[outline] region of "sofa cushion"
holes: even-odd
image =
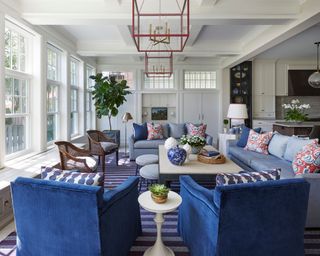
[[[147,140],[153,140],[162,139],[164,138],[163,133],[163,129],[161,124],[147,123],[148,135]]]
[[[81,173],[77,171],[70,171],[57,169],[49,167],[43,167],[41,171],[41,178],[45,180],[52,180],[71,183],[78,184],[86,185],[101,186],[103,185],[103,180],[104,176],[102,172],[94,173]]]
[[[268,158],[263,159],[261,158],[252,159],[251,162],[250,167],[256,171],[268,170],[277,168],[281,169],[281,179],[286,178],[292,178],[294,177],[294,173],[293,171],[291,162],[285,161],[287,160],[280,159],[274,156],[270,155],[269,154]]]
[[[268,149],[269,153],[279,158],[283,158],[285,153],[288,141],[290,137],[291,136],[286,136],[275,132],[269,144]]]
[[[237,146],[240,147],[244,148],[246,145],[248,140],[249,134],[251,129],[245,126],[242,126],[242,130],[240,138],[237,143]],[[255,128],[254,131],[258,133],[262,132],[260,127],[259,128]]]
[[[232,173],[221,173],[217,174],[216,179],[216,184],[217,186],[221,186],[233,184],[237,184],[255,182],[265,181],[272,180],[276,180],[280,179],[280,169],[273,169],[275,170],[266,171],[266,170],[258,172],[244,172],[236,174]]]
[[[162,125],[163,135],[164,138],[169,138],[169,126],[166,122],[165,124],[160,124]]]
[[[147,148],[152,149],[158,149],[159,144],[160,145],[163,145],[165,141],[166,140],[139,140],[141,141],[136,141],[134,144],[134,148],[147,149]]]
[[[299,151],[301,151],[304,146],[313,142],[314,141],[316,140],[312,139],[304,139],[293,136],[289,138],[284,156],[284,159],[291,162],[293,161],[296,155]]]
[[[105,152],[109,152],[110,151],[118,148],[118,145],[114,143],[110,142],[100,142],[101,146]]]
[[[186,126],[188,135],[193,136],[197,136],[204,137],[204,139],[206,135],[206,131],[207,125],[206,124],[202,124],[196,125],[192,123],[186,123]]]
[[[92,157],[78,156],[77,159],[83,159],[85,160],[88,167],[93,171],[97,169],[97,166],[98,164],[95,158]],[[75,161],[71,159],[69,159],[66,163],[67,167],[65,168],[69,170],[72,169],[82,169],[86,166],[83,163]]]
[[[175,138],[178,139],[182,137],[182,135],[185,135],[186,134],[186,130],[184,122],[183,124],[169,123],[170,132],[170,136]]]
[[[133,132],[135,140],[143,140],[147,139],[148,135],[147,125],[146,123],[140,124],[142,125],[135,123],[133,123]]]
[[[292,164],[294,173],[296,174],[313,173],[318,172],[320,169],[320,146],[317,142],[313,142],[313,143],[307,145],[303,147],[303,149],[297,153]]]
[[[247,144],[245,148],[247,150],[248,150],[264,154],[268,154],[268,146],[273,134],[272,132],[264,133],[265,134],[260,134],[254,131],[255,130],[250,130],[250,131]]]

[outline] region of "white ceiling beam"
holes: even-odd
[[[223,67],[231,67],[240,63],[246,60],[251,59],[263,52],[285,41],[311,27],[315,25],[320,23],[320,6],[318,0],[307,0],[303,6],[301,13],[298,18],[294,21],[286,25],[278,26],[272,26],[254,39],[247,43],[242,49],[241,53],[237,57],[227,58],[222,62]]]
[[[193,26],[192,24],[190,31],[190,35],[187,42],[187,45],[191,46],[195,44],[203,27],[204,26]]]
[[[132,45],[133,41],[131,33],[129,26],[123,25],[119,26],[117,26],[118,29],[120,33],[122,38],[124,41],[126,45]]]

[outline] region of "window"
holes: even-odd
[[[30,34],[10,22],[6,21],[5,34],[5,151],[6,155],[20,152],[28,149],[29,132],[29,118],[30,120],[29,111],[29,96],[30,82],[32,77],[30,73],[31,67],[27,62],[29,54],[28,46],[33,42]]]
[[[216,72],[212,71],[185,71],[184,74],[184,88],[187,89],[215,89],[216,87]]]
[[[149,78],[144,75],[145,80],[144,81],[144,88],[149,89],[172,89],[174,88],[173,75],[170,76],[172,77],[157,77]]]
[[[93,85],[94,87],[94,80],[90,79],[89,77],[95,73],[94,68],[90,67],[92,66],[87,66],[86,70],[87,78],[86,98],[86,129],[88,130],[93,128],[92,125],[94,116],[93,118],[92,94],[91,92]]]
[[[79,61],[73,58],[71,58],[70,62],[71,90],[71,136],[76,136],[79,132],[78,125],[79,127],[79,112],[78,108],[79,92]]]
[[[61,55],[62,51],[48,43],[47,52],[47,142],[50,142],[58,138],[58,130],[59,110],[58,105],[59,107],[59,91],[61,87]]]
[[[134,89],[133,80],[133,72],[122,72],[108,71],[104,71],[102,72],[103,76],[111,76],[115,77],[117,81],[125,80],[127,81],[127,85],[130,89]]]

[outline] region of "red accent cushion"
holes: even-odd
[[[248,139],[247,144],[244,149],[268,155],[268,146],[273,135],[273,132],[263,133],[265,134],[260,134],[254,131],[255,130],[250,130],[249,136]]]
[[[295,174],[314,173],[320,171],[320,146],[317,142],[317,140],[316,140],[312,143],[308,144],[304,146],[302,150],[297,153],[292,164]]]
[[[206,124],[202,124],[198,125],[198,126],[191,123],[187,123],[186,126],[187,127],[188,135],[193,136],[198,136],[206,138],[205,137],[207,136],[205,135],[207,126]]]
[[[161,124],[159,124],[147,123],[148,135],[147,140],[151,140],[162,139],[164,138],[163,133],[163,129]]]

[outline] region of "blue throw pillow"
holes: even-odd
[[[251,129],[245,126],[243,126],[242,129],[241,137],[240,138],[238,142],[237,141],[237,146],[240,147],[244,148],[247,144],[248,139],[249,135]],[[259,133],[261,132],[261,128],[260,127],[258,128],[253,129],[255,132]]]
[[[134,137],[136,141],[139,140],[146,140],[148,136],[148,132],[147,125],[146,123],[140,124],[142,125],[135,123],[133,123]]]
[[[313,143],[314,139],[309,139],[301,138],[294,136],[293,136],[289,138],[288,141],[285,153],[284,154],[284,159],[288,161],[292,162],[299,151],[301,151],[304,146],[308,144]]]
[[[283,158],[285,153],[288,141],[290,137],[290,136],[283,135],[279,133],[275,132],[268,146],[268,150],[270,154],[275,156],[279,158]]]

